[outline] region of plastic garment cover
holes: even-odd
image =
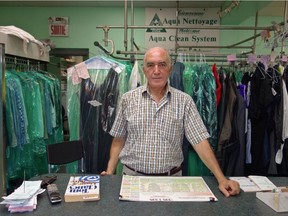
[[[134,63],[129,80],[129,90],[135,89],[136,88],[142,85],[145,81],[145,77],[143,71],[140,69],[138,61],[136,60]]]
[[[6,115],[8,120],[7,124],[9,132],[8,139],[8,145],[14,147],[18,146],[21,147],[25,144],[29,143],[29,139],[27,131],[28,123],[27,119],[27,115],[22,90],[21,83],[17,76],[13,73],[8,72],[5,74],[6,80],[6,92],[7,110]]]
[[[98,173],[106,169],[109,158],[110,148],[112,142],[112,138],[109,133],[114,121],[116,113],[118,101],[123,93],[128,90],[128,84],[129,74],[127,69],[132,67],[130,65],[126,65],[122,62],[116,62],[115,60],[104,57],[95,57],[85,61],[89,75],[89,78],[83,79],[78,83],[73,83],[73,74],[78,73],[77,66],[68,69],[67,92],[67,100],[68,119],[70,135],[70,140],[74,140],[81,139],[84,145],[84,171],[87,173]],[[71,167],[70,171],[72,172],[75,167]]]
[[[61,112],[59,120],[60,90],[60,84],[59,80],[53,77],[49,77],[48,73],[43,74],[35,71],[26,72],[6,71],[5,75],[6,81],[5,125],[5,131],[7,136],[6,159],[7,177],[8,187],[11,182],[23,179],[25,169],[25,177],[28,178],[41,174],[47,173],[46,144],[53,143],[63,140],[63,133],[61,117]],[[46,116],[45,112],[53,107],[54,115]],[[50,122],[51,130],[49,134],[47,130],[48,122]],[[47,91],[45,94],[45,85]]]

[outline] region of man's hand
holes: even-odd
[[[102,176],[108,175],[112,175],[113,174],[106,171],[103,171],[99,174]]]
[[[219,181],[219,185],[218,187],[221,192],[227,197],[230,197],[232,195],[238,195],[240,192],[240,186],[238,182],[236,181],[226,179],[224,180],[220,182]]]
[[[236,195],[240,193],[240,187],[238,182],[232,180],[228,180],[224,175],[214,154],[207,139],[205,139],[198,144],[194,145],[193,146],[195,150],[201,159],[205,164],[212,172],[216,178],[218,182],[219,186],[218,186],[220,191],[227,197],[231,195]]]

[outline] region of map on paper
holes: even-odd
[[[176,201],[201,201],[199,202],[208,201],[216,201],[218,200],[214,195],[202,177],[189,177],[163,176],[159,177],[149,176],[135,176],[123,175],[119,199],[129,201],[149,201],[153,202],[162,201]]]

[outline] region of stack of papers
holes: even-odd
[[[12,193],[8,196],[2,197],[4,199],[0,204],[5,204],[8,209],[9,213],[21,212],[32,211],[36,209],[37,203],[37,195],[45,191],[45,189],[41,189],[41,182],[43,181],[23,181],[22,185],[18,188]]]

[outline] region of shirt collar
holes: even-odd
[[[148,83],[147,82],[143,85],[142,92],[142,96],[145,92],[146,93],[150,94],[148,87]],[[170,87],[169,83],[168,81],[166,90],[165,95],[169,94],[167,93],[171,94],[171,85]]]

